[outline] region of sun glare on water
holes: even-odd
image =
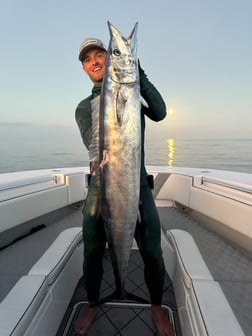
[[[173,138],[169,138],[168,140],[167,138],[168,152],[168,167],[172,168],[173,164],[174,156],[175,149],[174,151],[174,140]]]

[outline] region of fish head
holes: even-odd
[[[138,79],[139,73],[138,69],[137,48],[137,28],[138,24],[136,23],[131,33],[128,38],[123,37],[119,30],[115,27],[109,22],[108,23],[110,34],[110,40],[108,49],[107,62],[107,68],[112,79],[114,81],[120,84],[126,84],[135,83]]]

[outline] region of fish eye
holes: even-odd
[[[115,49],[114,48],[113,53],[115,56],[120,56],[121,54],[121,53],[119,49]]]

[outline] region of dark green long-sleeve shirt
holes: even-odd
[[[148,104],[148,108],[142,104],[141,109],[141,140],[142,144],[141,163],[141,178],[147,175],[144,163],[145,156],[144,145],[145,121],[145,115],[149,117],[152,120],[157,122],[165,118],[166,114],[166,106],[160,94],[154,86],[148,79],[144,72],[140,67],[140,88],[141,94],[144,99]],[[86,98],[79,103],[76,109],[75,114],[75,118],[78,125],[83,142],[88,150],[92,139],[92,113],[90,100],[100,95],[102,86],[102,82],[94,85],[91,95]]]

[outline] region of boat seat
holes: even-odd
[[[60,233],[60,234],[52,244],[36,263],[30,270],[28,274],[31,275],[39,275],[46,276],[48,281],[49,285],[53,283],[56,279],[58,275],[62,270],[78,244],[82,243],[82,228],[78,227],[67,229]]]
[[[225,335],[234,336],[245,336],[218,282],[214,280],[192,236],[186,231],[177,229],[167,230],[166,234],[174,249],[176,257],[176,266],[173,276],[173,280],[178,307],[180,313],[182,329],[187,330],[193,330],[193,336],[201,336],[205,335],[212,336],[221,336]]]
[[[28,274],[21,277],[19,280],[0,304],[0,336],[18,336],[22,335],[29,336],[33,335],[40,336],[54,336],[64,314],[77,283],[82,274],[82,260],[83,256],[82,241],[82,231],[80,227],[67,229],[59,234],[59,235],[49,248],[30,270]]]
[[[193,289],[202,318],[206,326],[207,332],[209,336],[219,336],[223,335],[236,336],[245,336],[238,321],[235,316],[223,292],[219,283],[215,281],[211,281],[193,280]]]
[[[167,235],[172,243],[175,249],[179,266],[180,272],[182,276],[185,286],[189,289],[192,285],[192,281],[197,279],[206,280],[214,280],[208,268],[203,259],[199,249],[196,244],[192,236],[188,232],[181,230],[177,229],[167,230]]]
[[[16,284],[9,293],[0,304],[0,336],[19,335],[24,335],[26,329],[29,323],[37,309],[38,309],[39,305],[44,298],[47,292],[47,287],[46,278],[43,276],[22,276]]]

